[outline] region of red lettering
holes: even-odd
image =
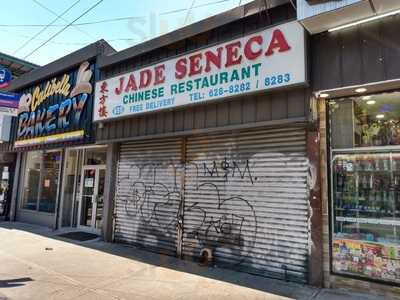
[[[217,50],[217,54],[214,53],[210,51],[207,51],[203,54],[205,54],[206,62],[205,72],[210,72],[211,70],[211,63],[217,67],[219,69],[221,68],[221,64],[223,47],[220,47],[215,50]]]
[[[178,59],[176,63],[175,70],[176,68],[175,74],[175,78],[177,79],[181,79],[185,77],[187,72],[187,68],[186,66],[187,60],[184,56],[183,58]]]
[[[100,93],[105,94],[103,93],[108,93],[108,85],[106,81],[105,81],[101,84]]]
[[[225,45],[226,51],[226,62],[225,67],[228,67],[234,65],[240,64],[242,59],[242,55],[239,55],[239,50],[241,46],[241,42],[239,41]]]
[[[129,77],[128,83],[125,89],[125,93],[126,93],[130,91],[135,91],[137,90],[137,86],[135,78],[133,74],[130,74]]]
[[[252,60],[256,59],[257,58],[262,54],[262,50],[260,46],[259,49],[260,50],[254,51],[252,47],[254,43],[259,44],[257,45],[261,46],[263,42],[263,40],[262,36],[258,36],[260,35],[252,37],[246,42],[246,43],[244,47],[244,54],[247,59]]]
[[[107,117],[108,113],[106,106],[103,105],[99,107],[98,111],[99,117]]]
[[[195,54],[189,57],[189,61],[190,65],[189,70],[189,76],[191,76],[199,74],[202,72],[202,66],[200,66],[200,62],[202,57],[202,53],[197,53],[199,54]]]
[[[140,71],[140,81],[139,88],[142,89],[148,87],[150,85],[152,78],[152,73],[149,69],[145,69],[145,70]]]
[[[99,103],[103,105],[105,104],[108,97],[104,95],[102,95],[99,99]]]
[[[122,93],[124,81],[124,77],[120,77],[119,80],[119,89],[118,87],[116,88],[115,89],[115,93],[116,95],[120,95]]]
[[[285,52],[291,49],[291,48],[287,42],[281,30],[277,29],[273,31],[273,35],[271,41],[271,42],[266,53],[264,54],[267,56],[273,55],[275,49],[278,49],[279,52]]]
[[[164,72],[165,70],[165,66],[164,64],[162,65],[156,66],[154,69],[155,74],[155,78],[154,85],[156,85],[161,84],[165,82],[165,76]]]

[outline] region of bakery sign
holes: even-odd
[[[128,73],[100,81],[96,83],[93,116],[93,121],[103,121],[122,117],[198,103],[204,103],[218,99],[305,83],[306,81],[305,33],[303,28],[297,21],[293,21],[233,40],[207,48]]]
[[[85,125],[92,122],[86,118],[91,118],[91,111],[87,112],[92,106],[92,88],[91,79],[93,74],[92,68],[88,62],[85,62],[80,65],[79,69],[67,74],[56,77],[29,89],[22,94],[19,101],[17,134],[16,138],[15,147],[22,147],[70,141],[82,140],[87,134]]]

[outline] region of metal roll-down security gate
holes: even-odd
[[[305,129],[300,127],[274,129],[263,129],[249,131],[126,143],[121,145],[118,167],[116,202],[115,241],[141,246],[153,251],[186,257],[199,257],[205,249],[211,250],[216,265],[231,267],[268,276],[303,282],[307,280],[307,265],[309,242],[308,163],[306,149]]]

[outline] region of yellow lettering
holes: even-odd
[[[44,97],[42,98],[46,98],[50,96],[50,82],[47,82],[46,85],[45,89],[43,93],[45,95],[43,95]]]
[[[46,83],[45,87],[42,91],[39,86],[35,87],[32,96],[30,107],[31,111],[35,111],[39,105],[43,103],[47,98],[56,94],[60,94],[66,97],[69,95],[71,86],[69,83],[70,76],[65,74],[61,80],[54,78]]]
[[[68,96],[70,92],[69,75],[64,75],[63,82],[63,89],[61,93],[66,97]]]
[[[38,87],[37,86],[34,90],[32,97],[31,104],[31,111],[35,111],[37,106],[36,102],[40,92],[40,88]]]

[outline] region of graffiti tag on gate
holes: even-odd
[[[229,160],[225,158],[219,161],[196,163],[191,162],[183,163],[176,163],[172,162],[135,164],[128,166],[128,176],[120,179],[118,195],[120,202],[124,203],[124,210],[129,217],[138,219],[140,223],[138,231],[148,231],[152,236],[175,242],[178,229],[183,230],[185,243],[183,247],[193,247],[193,249],[205,248],[237,254],[237,257],[245,256],[251,252],[256,241],[257,229],[257,219],[255,211],[250,202],[240,195],[227,191],[231,185],[235,185],[238,181],[253,185],[258,179],[253,174],[248,160],[241,161]],[[190,186],[186,186],[182,189],[182,181],[190,182]],[[184,172],[191,177],[185,181],[183,177]],[[207,195],[207,201],[199,200],[203,195]],[[200,253],[193,253],[194,257]],[[220,191],[223,186],[225,191]]]

